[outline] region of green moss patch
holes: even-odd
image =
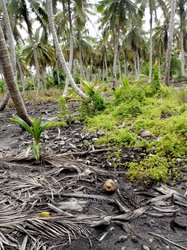
[[[98,139],[95,143],[102,145],[118,147],[119,149],[124,147],[141,148],[146,154],[145,158],[136,162],[130,162],[127,174],[131,181],[139,180],[140,182],[144,180],[155,182],[164,182],[173,179],[173,174],[179,178],[182,176],[176,169],[176,158],[183,158],[187,153],[187,107],[186,100],[184,97],[185,94],[161,85],[161,84],[153,88],[148,84],[142,84],[130,85],[126,79],[124,85],[115,91],[113,96],[108,103],[105,110],[100,113],[86,119],[86,129],[93,131],[101,131],[104,135]],[[149,131],[149,136],[142,137],[142,135],[142,131]]]

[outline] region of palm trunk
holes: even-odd
[[[33,34],[29,34],[32,47],[34,56],[34,61],[36,73],[37,85],[37,89],[36,96],[38,96],[41,86],[40,75],[40,69],[38,59],[37,49],[35,47],[34,41],[32,35]]]
[[[9,91],[7,91],[0,103],[0,111],[3,111],[5,108],[9,100],[10,96],[10,95]]]
[[[184,6],[185,4],[185,0],[180,0],[178,4],[179,4],[179,8],[180,22],[180,30],[181,46],[181,75],[184,75],[185,73],[185,53],[184,49],[185,39],[185,10]]]
[[[106,55],[105,53],[104,58],[105,65],[106,75],[106,79],[108,82],[108,68]]]
[[[80,74],[82,79],[84,79],[85,78],[84,69],[82,55],[82,51],[80,39],[79,40],[79,54],[80,68]]]
[[[112,87],[114,91],[116,89],[117,73],[117,59],[118,55],[119,39],[119,31],[118,29],[117,35],[115,37],[114,52],[113,67],[113,87]]]
[[[2,0],[3,11],[3,15],[5,20],[5,25],[7,33],[8,41],[10,48],[10,54],[11,60],[13,67],[13,69],[16,77],[16,53],[14,43],[14,38],[11,26],[10,21],[8,14],[8,13],[5,2],[6,1]]]
[[[127,65],[125,52],[124,54],[124,75],[127,76]]]
[[[19,60],[18,58],[17,63],[18,67],[21,80],[22,86],[22,91],[24,95],[25,92],[25,80],[23,72],[20,64]]]
[[[149,0],[149,4],[150,18],[150,36],[149,47],[150,45],[149,51],[150,55],[149,53],[149,83],[151,83],[152,73],[153,57],[153,53],[152,38],[152,34],[153,30],[152,26],[153,22],[153,9],[152,2],[153,1]]]
[[[46,90],[47,89],[47,85],[46,76],[47,78],[45,67],[42,72],[43,88]]]
[[[3,14],[5,20],[5,24],[8,40],[8,41],[10,48],[10,55],[13,68],[15,76],[16,79],[16,53],[14,43],[14,38],[12,30],[8,13],[5,2],[6,1],[2,0]],[[0,104],[0,109],[2,112],[5,108],[9,100],[10,96],[10,94],[8,93],[6,93],[2,100]]]
[[[181,75],[184,75],[185,73],[185,58],[184,43],[184,34],[182,30],[181,32]]]
[[[70,73],[72,71],[73,57],[73,52],[74,48],[73,43],[73,35],[72,20],[71,15],[70,0],[68,0],[68,14],[69,18],[70,32],[70,45],[69,60],[69,69]],[[64,98],[67,94],[67,93],[69,82],[68,78],[66,78],[65,86],[63,94]]]
[[[174,32],[175,15],[176,7],[176,0],[172,0],[171,3],[171,9],[169,25],[169,32],[167,48],[165,65],[165,81],[166,85],[169,85],[170,83],[170,69],[171,65],[172,51],[173,36]]]
[[[78,87],[74,81],[74,80],[70,72],[69,67],[68,67],[61,49],[56,32],[54,22],[53,16],[53,12],[52,1],[48,0],[47,0],[48,14],[49,24],[51,32],[53,37],[53,41],[55,45],[56,50],[56,54],[58,55],[60,62],[61,63],[65,73],[70,83],[77,93],[79,95],[83,98],[87,98],[87,97]]]
[[[31,126],[32,122],[28,114],[22,98],[18,87],[16,81],[16,80],[11,62],[9,54],[5,40],[3,32],[1,26],[0,27],[0,59],[2,66],[4,78],[8,88],[13,102],[17,112],[18,116],[20,117]]]
[[[56,68],[57,78],[59,89],[60,87],[60,82],[61,84],[60,78],[58,64],[58,63],[57,61]]]
[[[121,67],[120,60],[118,58],[118,68],[119,76],[120,82],[122,80]]]
[[[135,52],[134,54],[134,58],[133,56],[134,62],[134,71],[137,78],[138,71],[137,68],[136,53]]]
[[[137,77],[138,81],[140,77],[140,59],[138,53],[137,54]]]

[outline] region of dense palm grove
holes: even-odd
[[[186,249],[187,207],[187,49],[187,0],[181,0],[37,0],[0,0],[0,228],[0,250],[9,249],[29,250],[64,249],[70,250],[79,249],[127,249],[131,250],[142,249]]]
[[[27,89],[36,89],[38,95],[40,88],[46,88],[53,84],[60,84],[61,80],[66,82],[66,86],[64,90],[64,95],[66,95],[68,82],[72,83],[75,88],[77,83],[82,79],[92,81],[100,80],[113,82],[113,87],[115,90],[117,81],[126,76],[130,76],[138,80],[141,76],[148,76],[151,83],[152,71],[152,66],[156,62],[158,64],[161,75],[166,84],[169,84],[174,76],[177,77],[185,75],[186,60],[185,55],[187,48],[187,4],[185,0],[158,1],[154,0],[122,1],[105,0],[92,2],[88,0],[74,1],[51,1],[53,6],[49,7],[50,1],[17,0],[8,1],[4,0],[1,4],[1,25],[9,50],[14,71],[16,74],[17,80],[23,92]],[[94,15],[98,16],[99,36],[93,37],[89,31],[95,29],[91,20],[95,19]],[[54,26],[50,28],[50,14],[54,22]],[[62,61],[60,55],[62,54],[68,64]],[[84,93],[77,89],[79,94],[84,98]],[[65,77],[68,73],[67,81],[65,81]],[[53,30],[56,34],[55,39]],[[61,49],[62,53],[57,50]],[[53,79],[49,76],[53,75]]]

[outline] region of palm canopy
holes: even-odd
[[[124,30],[127,23],[128,18],[135,14],[138,9],[134,2],[135,1],[127,0],[118,0],[120,1],[112,0],[101,0],[98,5],[97,9],[101,14],[102,12],[101,23],[102,27],[113,31],[117,28]]]
[[[40,29],[38,29],[35,33],[34,41],[35,43],[35,48],[37,49],[39,65],[40,65],[40,69],[41,71],[47,66],[53,65],[56,59],[56,56],[55,51],[52,45],[46,40],[45,41],[45,36],[43,35],[43,31],[41,34],[39,33]],[[30,66],[34,66],[35,64],[34,57],[34,53],[33,49],[32,44],[29,43],[23,47],[22,53],[25,59],[25,60]]]

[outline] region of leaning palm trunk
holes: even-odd
[[[5,80],[6,83],[11,97],[17,112],[18,116],[22,118],[24,120],[30,125],[32,124],[32,122],[28,114],[26,109],[22,98],[18,87],[16,81],[16,80],[13,69],[9,54],[7,47],[7,46],[1,26],[0,27],[0,63],[2,64],[2,68]]]
[[[9,91],[7,91],[4,96],[0,103],[0,111],[3,111],[5,108],[9,100],[10,96],[10,95]]]
[[[72,22],[71,13],[70,4],[70,0],[68,0],[68,14],[69,18],[70,32],[70,45],[69,60],[69,70],[71,73],[73,61],[73,52],[74,48],[73,43],[73,35]],[[65,97],[67,94],[69,82],[68,78],[66,77],[65,87],[64,89],[63,96]]]
[[[169,34],[167,47],[165,67],[165,82],[168,86],[170,82],[170,69],[171,65],[172,49],[173,37],[174,31],[174,27],[175,19],[174,21],[175,16],[176,6],[176,0],[172,0],[171,3],[171,9],[169,25]]]
[[[10,53],[11,59],[12,64],[15,76],[16,78],[16,53],[14,43],[14,39],[12,29],[10,24],[10,20],[8,14],[8,13],[5,2],[6,1],[2,0],[3,13],[4,21],[5,19],[5,24],[8,40],[9,45],[10,49]],[[0,104],[0,109],[2,112],[5,108],[9,100],[10,96],[11,95],[7,92],[4,96]]]
[[[77,93],[79,95],[83,98],[87,98],[87,97],[78,87],[74,81],[74,80],[71,74],[66,62],[60,46],[56,32],[54,22],[53,16],[53,12],[52,1],[48,0],[47,1],[48,13],[49,23],[50,29],[53,37],[54,45],[55,43],[56,52],[59,57],[60,63],[61,63],[65,73],[70,83]]]
[[[8,14],[8,13],[5,2],[6,1],[2,0],[3,12],[3,16],[5,20],[5,24],[8,40],[8,41],[10,48],[10,54],[11,60],[13,67],[13,69],[16,77],[16,53],[14,43],[14,38],[11,26],[10,21]]]

